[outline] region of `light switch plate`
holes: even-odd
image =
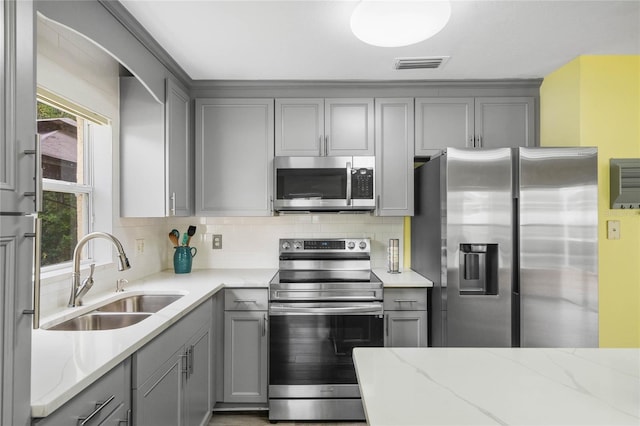
[[[611,220],[607,221],[607,239],[614,240],[619,240],[620,238],[620,221],[618,220]]]

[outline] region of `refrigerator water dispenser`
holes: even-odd
[[[459,291],[461,295],[498,295],[498,244],[467,244],[460,244],[459,260],[460,276]]]

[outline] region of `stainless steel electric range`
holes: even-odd
[[[349,239],[280,239],[279,270],[270,283],[269,320],[270,325],[269,362],[269,417],[270,421],[287,420],[365,420],[352,355],[353,347],[383,347],[383,283],[371,270],[371,248],[369,238]]]

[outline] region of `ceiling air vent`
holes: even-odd
[[[438,57],[425,57],[403,58],[396,58],[394,62],[394,68],[399,70],[412,69],[436,69],[442,67],[448,60],[450,56],[442,56]]]
[[[640,209],[640,159],[636,158],[631,159],[610,159],[610,203],[612,209],[622,209],[626,208],[633,209]]]

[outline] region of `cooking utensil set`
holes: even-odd
[[[183,246],[189,246],[190,241],[192,236],[195,235],[196,230],[196,226],[189,226],[187,232],[183,234],[181,241],[180,238],[180,232],[176,229],[172,229],[169,234],[169,238],[172,243],[174,247]]]

